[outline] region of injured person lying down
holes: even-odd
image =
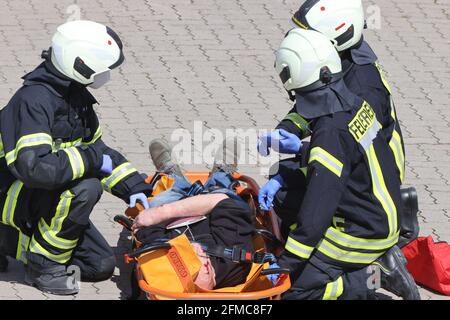
[[[216,161],[210,176],[204,185],[193,184],[184,177],[179,165],[172,160],[170,147],[161,140],[154,140],[150,145],[150,154],[157,170],[167,174],[175,180],[173,187],[157,195],[150,203],[150,208],[143,211],[135,218],[132,228],[138,240],[145,244],[149,244],[166,239],[172,239],[184,233],[189,239],[202,264],[201,268],[194,282],[200,288],[209,290],[235,286],[244,283],[251,267],[250,263],[236,263],[231,260],[206,253],[205,247],[223,248],[237,248],[250,252],[254,250],[252,240],[255,229],[253,225],[250,207],[233,190],[233,186],[236,182],[232,177],[232,173],[236,171],[236,165],[225,164],[225,161]]]

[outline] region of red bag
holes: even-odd
[[[444,242],[435,243],[430,235],[429,237],[420,237],[413,241],[402,249],[405,256],[408,261],[407,268],[417,283],[441,293],[450,297],[450,246],[448,243]]]

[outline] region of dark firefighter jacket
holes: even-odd
[[[130,163],[118,152],[106,146],[102,139],[102,131],[93,106],[97,102],[84,86],[75,83],[61,74],[48,62],[44,62],[33,71],[25,76],[23,87],[18,90],[6,107],[1,110],[0,121],[1,142],[0,147],[0,194],[4,194],[15,180],[19,179],[26,187],[36,189],[59,190],[74,180],[86,177],[96,177],[100,179],[105,190],[127,201],[130,195],[148,190],[145,180]],[[103,153],[109,155],[113,161],[113,173],[109,176],[100,176],[99,170],[102,164]]]
[[[355,94],[369,103],[373,108],[382,127],[381,134],[389,144],[390,149],[394,156],[397,168],[397,174],[402,184],[404,180],[405,164],[405,159],[404,144],[400,124],[398,120],[392,98],[390,87],[377,60],[377,57],[365,40],[361,42],[358,46],[341,54],[345,85]],[[278,129],[282,128],[302,138],[309,136],[308,121],[298,115],[295,106],[280,123],[277,127]]]

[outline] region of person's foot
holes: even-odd
[[[172,151],[169,145],[162,140],[158,139],[150,141],[149,149],[150,155],[153,162],[158,172],[162,172],[168,174],[182,174],[182,171],[179,165],[173,160],[171,155]]]
[[[28,252],[27,255],[28,260],[25,272],[25,282],[29,285],[33,286],[44,292],[56,295],[73,295],[79,293],[79,285],[77,275],[69,272],[66,266],[52,261],[40,255]]]
[[[239,157],[238,152],[238,142],[236,137],[232,137],[234,138],[229,138],[224,140],[217,151],[215,156],[214,163],[212,170],[212,174],[213,173],[220,171],[230,174],[236,173],[237,169],[238,161]]]
[[[406,268],[407,260],[397,245],[393,247],[377,260],[373,263],[381,268],[381,287],[386,290],[406,300],[420,300],[421,298],[416,283]]]

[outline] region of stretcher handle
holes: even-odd
[[[267,230],[263,229],[259,229],[255,230],[256,233],[257,234],[271,241],[275,246],[282,247],[284,246],[282,242],[271,232]]]
[[[131,258],[137,258],[141,255],[148,252],[160,249],[169,249],[172,247],[171,244],[167,243],[155,243],[157,244],[152,244],[144,246],[143,248],[139,249],[127,254],[128,257]]]
[[[113,220],[121,225],[126,229],[129,231],[133,230],[132,229],[132,227],[133,223],[132,220],[127,217],[123,215],[116,215],[113,219]]]
[[[261,275],[268,276],[266,275],[279,274],[290,274],[290,270],[286,268],[274,268],[270,269],[266,269],[261,271]]]

